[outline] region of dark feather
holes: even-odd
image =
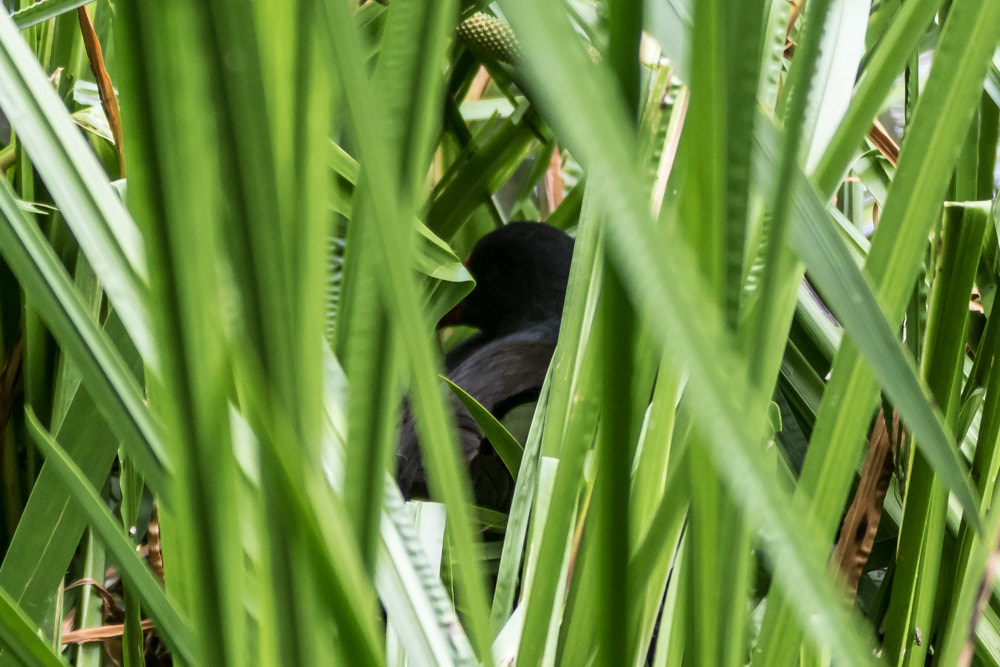
[[[571,238],[552,227],[539,223],[512,223],[483,237],[470,254],[468,266],[477,283],[462,311],[462,322],[481,330],[448,353],[446,362],[449,378],[499,419],[517,406],[537,400],[549,364],[556,346],[573,245]],[[461,450],[469,467],[476,504],[493,510],[508,511],[513,491],[513,480],[481,429],[457,398],[451,394],[449,398],[457,423]],[[397,477],[405,497],[428,497],[427,484],[411,412],[404,413],[398,456]]]

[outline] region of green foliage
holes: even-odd
[[[90,9],[122,108],[124,159],[120,166],[77,25],[77,0],[48,0],[0,11],[0,107],[14,130],[0,163],[0,662],[99,665],[105,658],[76,631],[121,622],[115,659],[131,666],[154,660],[156,643],[179,665],[471,664],[573,665],[1000,664],[1000,602],[989,566],[998,544],[999,320],[993,313],[1000,272],[995,176],[1000,130],[1000,3],[965,0],[810,1],[801,15],[786,0],[501,0],[493,4],[448,2],[101,0]],[[557,347],[524,446],[459,386],[451,387],[492,440],[517,483],[507,516],[475,508],[439,359],[456,333],[435,333],[434,324],[473,288],[460,259],[491,228],[522,217],[540,217],[575,236],[575,248]],[[898,415],[905,429],[883,505],[870,506],[872,552],[855,563],[830,563],[833,542],[865,539],[841,533],[877,410]],[[417,426],[431,499],[405,503],[393,479],[402,410]],[[868,133],[877,114],[901,119],[899,158]],[[861,567],[859,590],[847,592],[837,568]]]

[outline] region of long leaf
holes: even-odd
[[[466,408],[487,437],[513,478],[516,480],[524,451],[522,447],[500,422],[474,398],[447,378],[443,378],[445,382]]]
[[[32,26],[72,11],[78,7],[88,4],[95,0],[40,0],[14,13],[12,17],[18,28],[22,30]]]
[[[148,309],[145,253],[139,231],[58,97],[51,84],[9,17],[0,11],[0,105],[31,155],[32,162],[44,179],[48,189],[98,275],[147,365],[154,369],[158,366],[156,348],[151,339]]]
[[[139,386],[127,365],[87,311],[65,270],[37,227],[28,220],[19,206],[6,180],[0,178],[0,251],[65,351],[71,355],[85,377],[86,385],[120,441],[134,444],[134,452],[150,485],[165,494],[169,493],[163,482],[163,465],[164,453],[160,438],[159,427],[144,404]]]
[[[36,631],[36,626],[4,589],[0,587],[0,644],[23,664],[51,666],[61,666],[67,664],[62,658]]]
[[[38,421],[30,407],[25,411],[32,437],[48,459],[55,463],[55,468],[87,516],[88,520],[115,558],[125,575],[140,594],[145,605],[159,626],[163,638],[180,658],[190,663],[194,656],[192,631],[186,620],[178,612],[178,604],[166,596],[152,572],[138,557],[134,545],[89,482],[86,476]]]
[[[383,177],[393,173],[385,147],[379,143],[379,114],[371,86],[364,73],[358,37],[351,28],[352,20],[345,7],[336,2],[325,3],[325,22],[334,52],[334,63],[344,88],[360,149],[359,154],[363,178],[367,177],[373,189],[371,204],[377,221],[377,246],[385,271],[380,278],[383,298],[392,316],[416,329],[401,338],[412,376],[413,403],[421,442],[429,444],[424,453],[428,466],[430,487],[435,496],[443,499],[448,509],[450,534],[454,543],[459,582],[470,609],[470,634],[481,658],[489,654],[488,612],[482,577],[475,554],[472,532],[472,518],[468,507],[471,495],[468,481],[461,468],[454,429],[448,422],[437,383],[429,336],[418,332],[430,330],[419,310],[411,277],[404,272],[409,263],[406,253],[408,233],[397,233],[393,226],[395,221],[412,219],[409,215],[401,215],[396,193]]]
[[[930,229],[935,222],[949,177],[977,102],[985,71],[1000,28],[1000,6],[995,3],[958,2],[952,6],[935,63],[904,146],[885,210],[873,242],[866,268],[888,322],[900,321],[922,261]],[[849,340],[839,349],[822,402],[796,494],[796,506],[816,519],[818,525],[832,537],[839,520],[860,452],[860,446],[879,390],[869,370],[864,367],[854,345]],[[794,622],[792,610],[779,604],[769,606],[764,624],[765,646],[781,647],[787,635],[783,626]],[[820,173],[822,191],[832,190],[842,168],[831,158],[828,170]],[[845,442],[856,448],[855,454],[845,455]],[[836,151],[840,140],[835,136],[830,151]],[[906,3],[902,11],[910,11],[918,3]],[[874,70],[870,76],[884,76],[884,72]]]
[[[794,524],[786,502],[754,449],[763,436],[764,415],[745,415],[736,401],[752,396],[743,362],[732,352],[733,347],[721,333],[719,317],[701,296],[699,283],[686,250],[665,242],[661,233],[653,229],[642,203],[648,201],[648,190],[643,188],[644,179],[634,172],[630,156],[635,153],[632,140],[621,131],[622,108],[607,98],[607,91],[612,89],[604,72],[590,62],[551,3],[543,2],[531,7],[515,0],[502,4],[529,56],[529,62],[547,62],[547,68],[530,68],[533,92],[549,114],[549,120],[590,172],[589,184],[600,188],[600,197],[607,209],[616,211],[616,224],[608,227],[608,242],[641,312],[669,345],[672,363],[689,370],[698,428],[705,431],[717,472],[755,526],[767,526],[767,548],[786,573],[780,584],[796,594],[794,600],[816,640],[835,635],[841,639],[832,648],[847,662],[862,664],[871,659],[858,634],[844,629],[849,626],[834,601],[836,596],[823,574],[823,547],[788,527]],[[559,44],[559,58],[541,49],[542,45]],[[711,361],[699,352],[707,345],[718,352]],[[585,107],[592,112],[583,117],[571,110]]]
[[[966,511],[970,525],[978,526],[976,493],[954,446],[954,438],[930,398],[930,393],[919,380],[914,365],[881,312],[869,280],[865,277],[832,227],[818,197],[798,171],[794,188],[797,213],[792,229],[791,242],[806,264],[810,275],[827,299],[838,318],[912,431],[924,452],[946,484],[956,495]],[[773,164],[776,158],[773,146],[773,132],[759,132],[762,159]],[[769,173],[765,166],[758,173]]]
[[[379,520],[379,542],[375,576],[375,585],[406,655],[413,661],[429,664],[474,664],[474,655],[441,582],[439,567],[432,567],[430,557],[423,549],[398,489],[386,476]],[[347,443],[347,379],[335,358],[326,348],[324,356],[325,407],[325,435],[331,445],[324,449],[324,463],[334,489],[343,494],[344,477],[343,450]]]
[[[44,463],[0,567],[0,583],[35,622],[40,624],[48,614],[54,588],[63,577],[78,545],[86,523],[54,469],[54,464]],[[67,452],[78,464],[93,486],[100,488],[107,477],[117,452],[117,440],[87,391],[78,389],[56,433],[60,437]],[[113,314],[104,328],[112,340],[123,346],[128,340],[119,320]],[[139,361],[133,347],[129,363],[136,371]]]

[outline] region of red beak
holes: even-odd
[[[462,317],[467,304],[465,299],[463,299],[441,318],[436,327],[437,331],[446,327],[459,325],[463,323]],[[467,267],[471,256],[471,252],[462,263]]]
[[[450,326],[454,326],[462,324],[462,317],[466,304],[466,300],[463,299],[446,314],[441,319],[437,325],[437,330]]]

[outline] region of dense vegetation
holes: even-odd
[[[5,664],[302,664],[819,665],[1000,663],[1000,598],[994,576],[1000,531],[996,484],[1000,459],[1000,321],[993,313],[1000,268],[994,176],[1000,129],[1000,3],[993,0],[648,0],[503,0],[497,1],[161,0],[8,0],[0,18],[0,106],[13,131],[0,139],[0,353],[0,660]],[[544,219],[577,239],[558,347],[525,443],[509,515],[475,509],[457,442],[439,357],[458,332],[434,333],[434,323],[473,287],[460,258],[490,229],[516,219]],[[415,418],[434,502],[404,502],[391,476],[404,397]]]

